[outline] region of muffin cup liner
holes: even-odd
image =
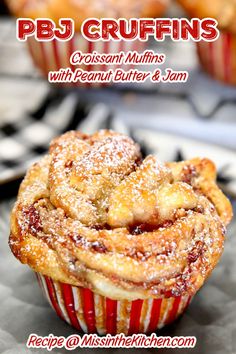
[[[95,51],[102,54],[118,53],[122,51],[126,53],[129,51],[133,51],[142,52],[145,48],[144,42],[138,41],[122,41],[117,42],[113,41],[103,42],[102,41],[96,42],[90,42],[83,38],[82,34],[76,33],[70,41],[59,41],[55,39],[51,41],[43,42],[38,41],[33,37],[28,38],[27,42],[28,48],[34,63],[41,71],[44,76],[48,77],[49,71],[57,71],[61,68],[69,68],[73,71],[75,71],[77,67],[87,71],[101,71],[105,72],[111,69],[122,69],[126,71],[132,68],[134,65],[113,65],[115,64],[107,65],[100,65],[96,64],[86,65],[78,65],[78,66],[70,64],[70,58],[73,52],[79,50],[84,53],[91,53]],[[58,84],[61,86],[102,86],[111,84],[113,83],[83,83],[79,82],[73,83],[66,83]]]
[[[228,32],[220,32],[220,36],[216,41],[212,42],[207,42],[201,41],[197,43],[197,49],[200,62],[205,71],[211,75],[212,77],[216,79],[232,85],[236,85],[236,36]]]
[[[109,334],[114,335],[121,333],[128,335],[136,333],[151,333],[174,321],[180,315],[184,312],[191,300],[191,296],[182,296],[166,298],[148,299],[143,300],[139,299],[133,301],[127,300],[113,300],[103,296],[96,294],[87,288],[72,286],[68,284],[61,283],[39,273],[36,273],[37,279],[42,290],[48,301],[57,314],[61,318],[74,327],[80,332],[89,333],[97,333],[101,335]]]

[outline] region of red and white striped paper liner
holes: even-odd
[[[139,41],[121,41],[117,42],[113,41],[107,42],[90,42],[84,39],[81,34],[75,34],[71,40],[63,42],[55,40],[44,42],[36,41],[34,37],[29,37],[27,41],[29,51],[33,60],[35,65],[40,69],[43,75],[47,77],[49,71],[57,71],[61,68],[69,68],[73,71],[79,67],[87,71],[98,71],[98,70],[106,72],[110,69],[114,69],[121,68],[128,71],[133,65],[100,65],[96,64],[92,65],[84,65],[76,66],[70,64],[70,57],[74,51],[79,50],[84,53],[91,53],[95,51],[101,54],[115,53],[133,51],[140,52],[144,50],[144,43]],[[85,86],[85,84],[78,82],[75,84],[69,84],[70,85]],[[104,84],[95,83],[97,84],[89,84],[89,86],[99,86]],[[68,83],[64,84],[68,86]]]
[[[122,332],[126,335],[130,335],[134,333],[151,333],[174,321],[178,316],[184,312],[191,300],[191,296],[182,296],[159,299],[147,299],[143,300],[139,299],[133,301],[125,300],[113,300],[97,294],[86,288],[73,286],[55,281],[48,277],[41,274],[37,273],[37,278],[40,286],[44,294],[52,307],[61,318],[81,332],[90,333],[97,333],[101,335],[108,334],[114,335]]]
[[[213,78],[220,80],[226,83],[236,85],[236,35],[226,32],[221,32],[219,37],[216,41],[212,42],[207,42],[201,41],[197,43],[197,49],[201,65]]]

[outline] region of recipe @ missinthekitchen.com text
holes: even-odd
[[[81,336],[74,334],[67,337],[61,336],[55,336],[52,334],[43,337],[32,333],[29,336],[26,344],[27,348],[41,348],[50,351],[55,348],[64,348],[68,350],[73,350],[77,348],[193,348],[196,346],[197,340],[195,336],[177,336],[173,337],[167,336],[158,336],[154,333],[149,336],[142,334],[134,334],[131,336],[126,336],[122,333],[114,336],[108,335],[101,337],[96,334],[86,334]]]
[[[75,83],[79,82],[84,83],[108,83],[112,82],[117,83],[141,83],[149,80],[154,83],[178,83],[176,82],[183,83],[187,82],[189,75],[187,71],[176,71],[171,68],[167,68],[164,70],[155,67],[158,65],[162,65],[165,61],[166,57],[163,53],[159,54],[151,50],[146,50],[141,53],[134,51],[115,53],[102,54],[95,51],[91,53],[83,53],[80,51],[76,51],[71,55],[70,60],[71,67],[64,68],[54,71],[49,71],[48,76],[48,81],[51,83]],[[144,71],[133,67],[137,65],[141,66],[145,65],[149,66],[154,65],[153,70],[146,70]],[[89,66],[89,70],[85,69]],[[81,66],[76,68],[77,65]]]

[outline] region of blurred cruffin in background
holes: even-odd
[[[169,4],[170,0],[122,0],[118,1],[114,0],[48,0],[44,1],[30,0],[5,0],[11,12],[17,17],[27,17],[32,18],[45,17],[50,18],[57,23],[61,17],[74,19],[76,31],[80,31],[81,24],[86,19],[92,17],[100,18],[104,17],[119,18],[126,18],[128,19],[134,17],[140,18],[141,17],[159,17],[164,14]]]
[[[177,0],[182,6],[190,17],[204,18],[209,17],[216,19],[218,22],[218,27],[220,31],[220,36],[215,42],[209,42],[201,41],[197,43],[197,49],[201,65],[207,73],[209,73],[212,77],[216,79],[232,85],[236,85],[236,0],[216,0],[212,1],[208,0]]]
[[[177,0],[179,3],[186,11],[191,17],[203,18],[210,17],[214,18],[218,21],[219,29],[236,34],[236,4],[235,0],[212,0],[214,1],[206,0]]]

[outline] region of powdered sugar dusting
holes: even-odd
[[[149,296],[192,294],[201,286],[204,280],[210,273],[218,261],[223,249],[225,227],[216,211],[214,203],[204,196],[201,183],[202,163],[193,159],[191,164],[183,162],[173,165],[160,164],[154,156],[149,156],[142,161],[138,147],[129,137],[105,130],[89,136],[76,132],[70,132],[52,141],[50,155],[32,168],[28,173],[22,186],[18,201],[13,212],[23,236],[30,235],[45,245],[48,253],[38,255],[39,249],[33,239],[21,248],[21,239],[16,237],[14,221],[12,229],[11,247],[16,256],[26,263],[28,259],[34,259],[34,267],[48,275],[50,266],[47,260],[47,254],[54,270],[59,265],[60,271],[65,270],[68,276],[78,280],[80,284],[93,287],[93,275],[102,276],[108,279],[121,289],[142,291]],[[213,186],[214,180],[210,175],[209,182]]]

